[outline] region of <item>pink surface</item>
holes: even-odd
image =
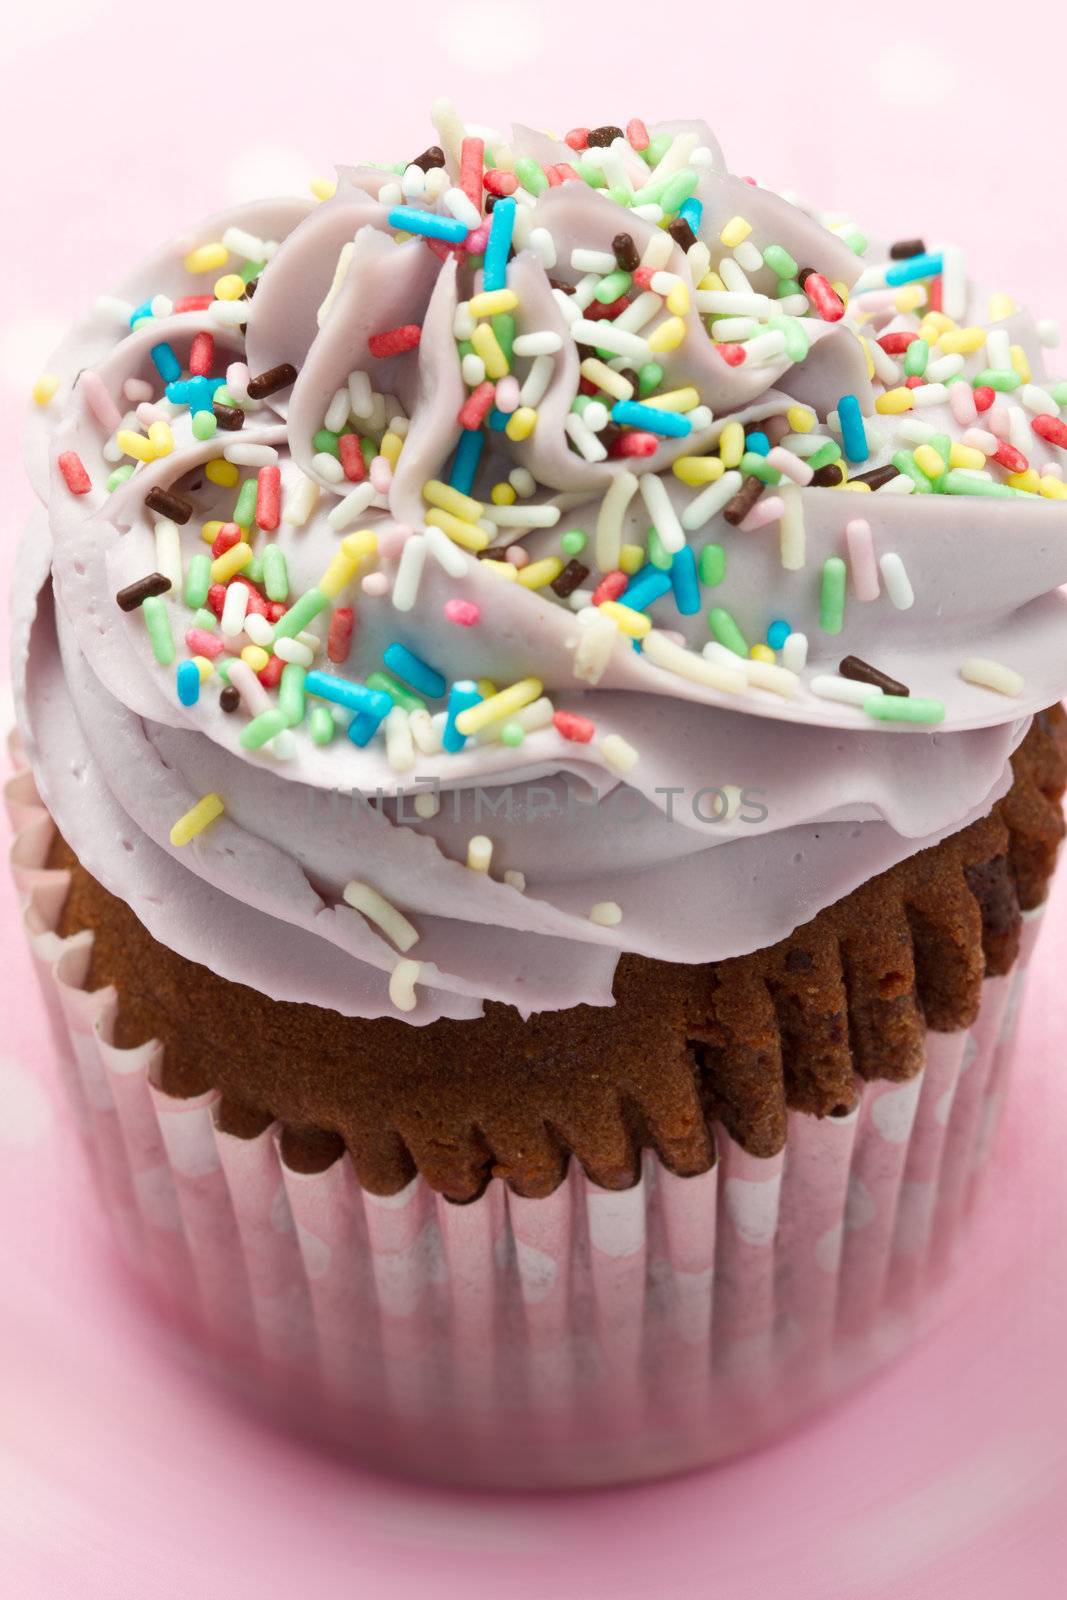
[[[1067,997],[1057,977],[1067,920],[1063,884],[1039,949],[1022,1037],[1023,1058],[995,1160],[1002,1193],[982,1206],[974,1246],[980,1270],[959,1282],[942,1330],[862,1396],[785,1444],[725,1469],[647,1488],[564,1499],[462,1496],[393,1485],[289,1446],[176,1367],[123,1298],[82,1172],[66,1162],[74,1141],[36,1075],[47,1046],[6,876],[0,878],[4,1039],[0,1061],[0,1208],[9,1222],[0,1246],[0,1595],[97,1599],[312,1593],[435,1597],[493,1587],[518,1600],[538,1595],[789,1597],[793,1600],[980,1600],[1011,1588],[1031,1600],[1059,1593],[1067,1470],[1067,1287],[1058,1268],[1067,1238],[1067,1193],[1059,1137],[1067,1096],[1058,1068]],[[759,48],[717,57],[719,34],[694,15],[653,33],[647,6],[621,4],[583,21],[564,3],[408,5],[396,44],[412,54],[401,71],[366,71],[365,48],[394,48],[384,21],[363,41],[359,13],[324,0],[297,38],[280,6],[212,18],[254,101],[223,134],[226,81],[206,64],[204,35],[164,12],[137,14],[135,67],[129,10],[48,0],[23,12],[0,66],[0,117],[19,160],[5,176],[5,197],[20,238],[4,259],[6,318],[0,334],[0,403],[9,530],[19,526],[31,500],[18,475],[16,433],[23,394],[67,320],[172,227],[247,193],[265,193],[364,152],[385,157],[427,140],[425,104],[447,91],[475,118],[548,123],[694,111],[716,126],[731,164],[845,209],[878,231],[961,242],[991,283],[1026,295],[1040,315],[1058,311],[1063,277],[1029,223],[1048,214],[1049,165],[1030,156],[1062,97],[1065,25],[1031,4],[1011,8],[1011,37],[1041,44],[998,73],[989,29],[973,9],[950,3],[921,17],[921,32],[899,30],[885,13],[849,13],[831,45],[781,3],[760,7]],[[995,141],[969,132],[987,94],[997,102]],[[552,40],[565,21],[576,69],[560,71]],[[1011,217],[991,200],[992,163],[1011,194]],[[66,1192],[42,1208],[40,1177],[57,1175]],[[101,92],[121,65],[121,93]]]

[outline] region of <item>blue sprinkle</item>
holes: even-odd
[[[887,285],[895,287],[921,278],[939,275],[943,269],[943,256],[941,252],[933,253],[928,252],[914,256],[892,264],[885,270],[885,280]]]
[[[838,404],[838,416],[842,434],[842,441],[846,457],[850,462],[861,463],[869,459],[870,452],[863,419],[858,400],[856,396],[848,394],[840,397]]]
[[[165,391],[167,399],[177,405],[187,405],[193,412],[211,410],[214,395],[225,383],[225,377],[193,376],[183,380],[168,382]]]
[[[484,443],[484,433],[479,430],[464,430],[457,446],[449,479],[450,486],[465,494],[471,495]]]
[[[151,319],[153,315],[152,310],[152,300],[147,300],[133,310],[130,316],[129,323],[132,330],[140,321]]]
[[[390,696],[383,692],[372,692],[372,698],[377,703],[373,709],[361,711],[351,720],[346,731],[349,739],[360,748],[365,747],[375,735],[393,703]]]
[[[695,554],[691,547],[687,545],[673,555],[669,577],[678,611],[684,615],[693,615],[701,609],[701,601]]]
[[[770,442],[768,437],[763,431],[754,431],[746,436],[745,447],[747,451],[762,456],[768,456],[770,449]]]
[[[387,646],[383,654],[384,664],[396,675],[420,693],[432,698],[438,698],[444,695],[447,686],[445,677],[397,640]]]
[[[388,223],[395,229],[456,244],[462,243],[466,240],[469,230],[466,224],[458,219],[408,207],[394,207],[388,214]]]
[[[649,563],[639,570],[631,580],[620,598],[629,607],[642,612],[671,589],[671,579],[667,572]]]
[[[164,383],[170,383],[180,378],[182,369],[180,361],[171,346],[164,341],[150,348],[150,355]]]
[[[200,673],[196,662],[192,660],[184,660],[178,665],[176,673],[176,685],[179,702],[184,706],[196,705],[200,695]]]
[[[380,711],[379,722],[392,706],[392,699],[382,691],[369,690],[365,685],[321,671],[312,671],[307,674],[304,685],[306,693],[356,711],[373,715]]]
[[[513,234],[517,204],[513,196],[497,200],[492,213],[491,227],[484,255],[483,270],[483,288],[486,292],[504,288],[506,284],[506,272]]]
[[[634,427],[663,437],[685,437],[692,432],[692,424],[688,417],[680,413],[670,412],[629,400],[617,402],[612,408],[611,415],[613,420],[620,425]]]
[[[449,696],[446,723],[442,736],[442,747],[450,753],[458,753],[466,743],[466,737],[455,728],[455,718],[465,710],[481,702],[483,698],[475,683],[469,680],[459,680],[453,683]]]
[[[495,407],[488,413],[487,424],[491,431],[503,432],[506,428],[510,418],[509,414],[503,412]]]
[[[776,619],[769,624],[767,631],[767,644],[776,651],[781,649],[792,632],[791,626],[786,620]]]
[[[678,210],[678,217],[688,223],[694,234],[698,236],[703,214],[703,203],[693,195],[682,203]]]

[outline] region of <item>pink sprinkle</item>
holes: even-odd
[[[597,586],[593,593],[591,602],[593,606],[597,606],[605,602],[618,600],[627,587],[629,581],[625,573],[620,570],[613,570],[605,575]]]
[[[358,435],[354,433],[341,434],[338,443],[338,450],[346,481],[357,483],[364,481],[367,475],[365,463]]]
[[[1010,440],[1010,419],[1005,405],[1001,401],[997,401],[989,408],[986,419],[989,430],[1002,440]]]
[[[391,584],[387,575],[380,571],[367,574],[361,581],[362,592],[370,598],[383,598],[390,592]]]
[[[853,589],[857,599],[863,602],[871,602],[878,599],[880,591],[879,575],[870,525],[865,519],[854,519],[846,525],[846,539]]]
[[[444,614],[449,621],[465,627],[474,627],[480,620],[481,614],[479,606],[475,602],[454,598],[447,601],[444,606]]]
[[[136,417],[141,426],[146,429],[158,421],[169,421],[169,414],[165,412],[157,405],[153,403],[143,402],[136,407]]]
[[[955,420],[963,428],[974,422],[978,413],[971,384],[967,382],[960,382],[949,385],[949,404]]]
[[[564,711],[556,711],[553,716],[553,724],[562,737],[571,741],[587,743],[593,739],[596,730],[593,722],[586,718],[577,714]]]
[[[632,274],[633,280],[642,290],[647,291],[651,289],[652,278],[659,269],[639,265]]]
[[[813,477],[813,470],[807,462],[789,450],[780,446],[775,446],[768,454],[766,462],[798,485],[808,485]]]
[[[187,631],[185,635],[185,642],[191,653],[213,659],[224,653],[226,647],[221,639],[205,630],[193,628]]]
[[[462,140],[460,167],[459,186],[473,204],[480,208],[482,192],[482,178],[484,166],[484,141],[478,137],[468,136]]]
[[[330,661],[336,664],[344,663],[347,659],[350,651],[354,628],[354,610],[350,607],[336,607],[332,615],[328,631],[327,654]]]
[[[200,331],[195,336],[191,345],[188,366],[190,374],[198,376],[206,376],[210,374],[214,359],[214,337],[210,332]]]
[[[525,567],[529,562],[530,556],[523,546],[516,544],[508,546],[505,552],[505,558],[508,563],[518,568]]]
[[[379,455],[372,459],[369,474],[371,483],[378,494],[388,494],[393,478],[393,470],[389,461],[386,457]]]
[[[740,532],[753,532],[781,518],[785,510],[785,506],[781,496],[762,496],[739,524]]]
[[[571,130],[564,135],[564,142],[571,148],[577,151],[585,150],[588,146],[588,139],[591,129],[584,127],[578,127]]]
[[[626,128],[626,136],[633,149],[637,151],[642,151],[647,148],[650,142],[650,138],[646,124],[640,118],[634,118],[629,121]]]
[[[412,535],[413,531],[408,525],[399,523],[378,534],[378,553],[384,560],[394,560],[398,559],[404,546]]]
[[[659,440],[656,436],[641,430],[626,431],[618,437],[610,447],[609,454],[613,459],[624,458],[640,458],[654,455],[659,446]]]
[[[465,248],[468,254],[482,254],[487,246],[491,224],[487,221],[482,223],[468,234],[465,244]]]
[[[98,373],[91,369],[85,369],[78,380],[78,391],[84,396],[87,406],[95,418],[108,433],[114,432],[121,426],[122,416]]]
[[[497,381],[496,392],[496,406],[502,413],[510,415],[519,407],[520,389],[517,378],[509,374]]]
[[[151,399],[154,392],[151,385],[145,380],[134,378],[128,378],[123,385],[123,393],[126,399],[132,404]]]
[[[59,454],[58,465],[69,491],[76,496],[88,493],[92,487],[90,478],[78,454],[72,450]]]

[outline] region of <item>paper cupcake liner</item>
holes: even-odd
[[[156,1087],[162,1046],[121,1049],[110,1043],[116,1008],[113,991],[85,992],[92,935],[57,936],[67,874],[45,869],[54,827],[24,771],[6,789],[16,836],[11,857],[64,1086],[124,1255],[215,1370],[298,1426],[393,1469],[482,1484],[545,1487],[635,1479],[714,1461],[760,1442],[844,1391],[896,1354],[929,1318],[986,1160],[1010,1069],[1014,1024],[1040,916],[1026,916],[1021,954],[1010,976],[986,980],[978,1019],[969,1031],[927,1034],[925,1070],[907,1083],[857,1083],[858,1106],[845,1117],[818,1119],[791,1112],[785,1149],[773,1158],[753,1158],[716,1126],[716,1167],[699,1177],[678,1178],[647,1152],[639,1183],[624,1192],[601,1189],[571,1163],[568,1179],[547,1199],[521,1199],[496,1179],[477,1202],[454,1206],[417,1178],[395,1196],[361,1191],[347,1158],[312,1176],[286,1167],[275,1127],[247,1140],[218,1130],[215,1093],[177,1101]]]

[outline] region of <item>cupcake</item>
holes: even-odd
[[[41,503],[22,546],[13,600],[19,772],[9,786],[15,872],[63,1078],[132,1276],[217,1375],[294,1424],[392,1468],[484,1484],[583,1485],[712,1462],[777,1433],[887,1360],[930,1320],[976,1190],[1010,1071],[1014,1017],[1063,828],[1067,614],[1067,385],[1044,373],[1055,331],[973,281],[959,249],[869,241],[858,226],[732,174],[703,122],[502,133],[469,125],[444,101],[434,107],[435,144],[395,165],[343,167],[310,198],[255,203],[208,220],[156,253],[74,329],[37,385],[27,455]]]

